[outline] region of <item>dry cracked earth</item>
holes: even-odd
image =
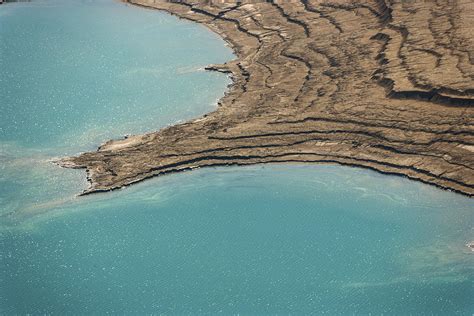
[[[153,176],[208,166],[240,165],[282,162],[333,163],[370,168],[381,172],[401,175],[471,196],[474,192],[474,6],[473,0],[443,1],[394,1],[390,0],[338,1],[283,1],[170,1],[128,0],[131,4],[164,10],[177,16],[204,24],[223,37],[234,48],[237,59],[222,65],[210,65],[208,69],[230,74],[234,81],[215,111],[197,119],[150,133],[107,142],[96,151],[64,159],[59,163],[65,167],[86,168],[90,186],[83,194],[112,190]]]

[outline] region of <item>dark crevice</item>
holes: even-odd
[[[461,131],[443,130],[439,130],[435,131],[430,129],[418,128],[404,128],[399,125],[392,125],[392,126],[381,124],[371,123],[358,120],[353,120],[346,118],[342,120],[316,117],[307,117],[297,120],[281,120],[273,122],[269,122],[268,124],[293,124],[304,123],[309,121],[320,122],[327,122],[341,124],[351,124],[368,127],[375,127],[380,128],[395,129],[408,132],[421,132],[433,134],[438,135],[442,135],[449,134],[453,135],[474,136],[474,131]],[[400,124],[397,121],[396,124]]]
[[[444,141],[441,139],[433,139],[429,141],[423,142],[419,142],[411,140],[409,141],[404,141],[395,139],[391,139],[383,136],[381,131],[373,132],[364,131],[356,130],[336,129],[328,131],[324,130],[314,129],[316,130],[308,130],[288,132],[269,132],[258,134],[245,135],[229,136],[225,137],[215,136],[209,136],[208,139],[223,140],[232,140],[249,139],[267,137],[292,136],[296,135],[319,134],[354,134],[383,140],[383,141],[400,143],[410,145],[418,145],[427,146],[432,145],[440,141]],[[450,142],[467,145],[474,145],[474,143],[472,143],[461,141],[454,141],[450,140]]]
[[[325,3],[321,3],[320,5],[325,7],[329,7],[334,9],[350,11],[354,11],[356,9],[364,9],[369,10],[371,14],[380,19],[382,18],[382,15],[377,11],[371,7],[367,5],[363,4],[354,4],[356,3],[348,4],[343,4]]]
[[[343,30],[339,23],[336,20],[336,19],[320,10],[316,9],[314,6],[310,5],[308,0],[300,0],[301,2],[304,6],[306,10],[310,12],[317,13],[321,18],[325,19],[337,29],[339,33],[343,33]]]
[[[176,157],[176,158],[190,156],[214,153],[235,151],[252,149],[275,148],[285,148],[313,142],[326,142],[333,143],[335,139],[328,137],[312,137],[307,139],[286,143],[272,144],[250,145],[227,147],[217,147],[200,151],[176,154],[161,155],[157,158],[162,159]],[[417,151],[402,150],[389,145],[379,144],[371,144],[366,146],[379,149],[397,154],[428,157],[438,159],[443,159],[443,154],[441,153],[437,155],[425,153],[421,153]],[[465,164],[448,161],[449,164],[473,170],[473,168]],[[341,144],[355,145],[357,146],[362,145],[358,142],[350,141],[340,141]]]
[[[284,11],[284,9],[273,0],[269,0],[269,1],[281,14],[284,17],[288,20],[288,22],[299,26],[303,28],[304,30],[305,36],[308,38],[310,36],[310,32],[309,28],[307,24],[299,20],[292,17]]]

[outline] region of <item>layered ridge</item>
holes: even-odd
[[[334,163],[370,168],[381,172],[402,175],[472,196],[474,192],[474,42],[472,38],[474,9],[469,0],[428,2],[414,1],[397,3],[383,0],[349,1],[170,1],[128,0],[133,4],[167,11],[180,17],[204,24],[219,34],[234,48],[237,59],[222,65],[210,65],[208,69],[230,74],[234,82],[215,111],[199,118],[154,132],[106,142],[97,151],[63,159],[60,164],[67,167],[86,168],[90,185],[84,194],[115,189],[153,176],[208,166],[240,165],[283,162]]]

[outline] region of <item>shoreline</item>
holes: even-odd
[[[90,186],[82,194],[108,191],[126,186],[154,176],[204,167],[269,163],[331,163],[371,169],[382,173],[400,175],[469,196],[474,196],[474,109],[470,104],[474,99],[474,80],[446,80],[460,72],[465,77],[474,79],[474,72],[463,68],[460,59],[450,73],[444,71],[441,77],[433,76],[431,85],[425,86],[431,69],[420,69],[405,50],[409,36],[414,37],[421,31],[415,28],[412,34],[402,13],[408,8],[391,7],[381,0],[359,5],[320,4],[315,1],[229,4],[193,4],[163,1],[129,0],[130,4],[160,10],[204,25],[223,38],[237,57],[224,65],[210,65],[205,69],[230,74],[232,82],[215,110],[201,117],[154,132],[106,142],[96,151],[62,159],[58,164],[70,168],[85,168]],[[451,55],[442,55],[437,44],[430,54],[434,56],[440,55],[438,68],[460,50],[453,44]],[[474,27],[464,26],[468,34]],[[463,26],[458,26],[459,33],[463,34]],[[466,1],[453,5],[462,6]],[[425,3],[429,10],[431,3]]]

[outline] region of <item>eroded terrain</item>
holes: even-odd
[[[387,1],[380,0],[350,1],[198,1],[173,1],[128,0],[133,4],[159,9],[206,25],[219,34],[234,48],[237,59],[222,65],[210,65],[209,69],[229,73],[234,82],[216,110],[200,118],[151,133],[107,142],[95,152],[89,152],[62,160],[62,166],[87,169],[90,186],[84,193],[112,190],[157,175],[207,166],[238,165],[277,162],[335,163],[371,168],[382,172],[402,175],[472,196],[474,191],[474,6],[471,0],[445,1]]]

